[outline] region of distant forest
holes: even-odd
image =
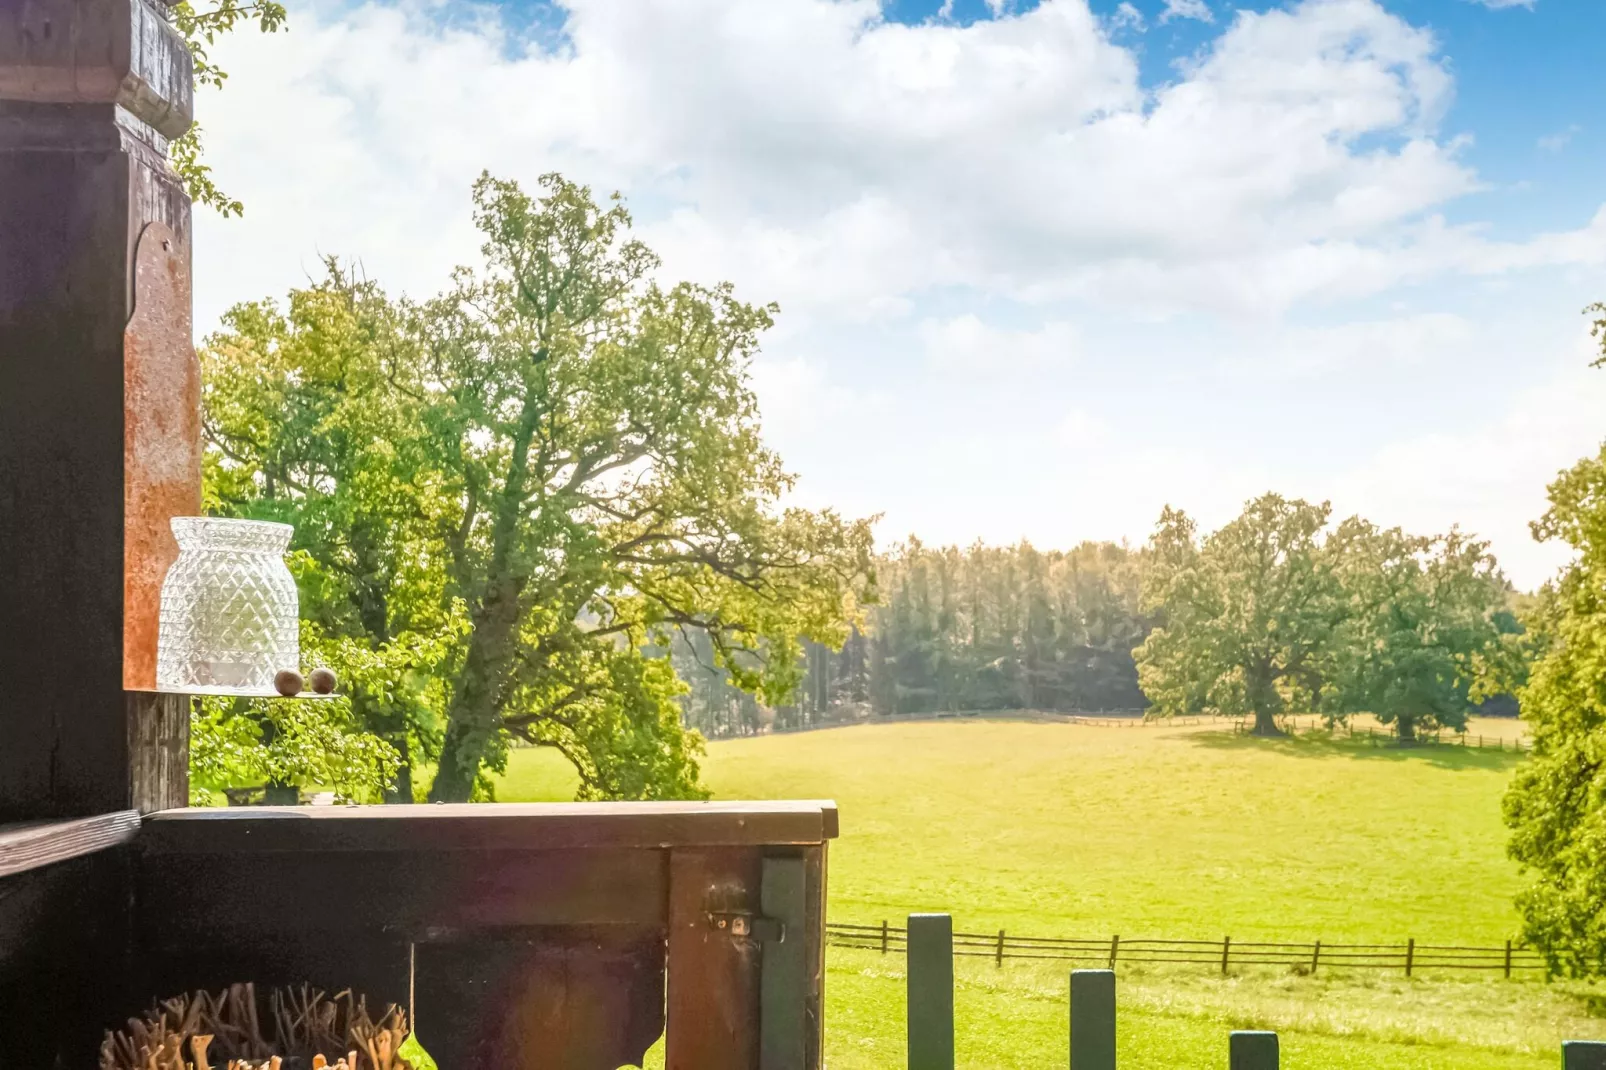
[[[1132,652],[1153,625],[1139,610],[1142,551],[1111,543],[1085,543],[1069,551],[1040,551],[1025,543],[1010,547],[931,548],[911,539],[878,561],[879,603],[866,608],[863,628],[854,630],[840,651],[809,643],[795,705],[768,709],[732,685],[723,671],[713,666],[712,652],[696,633],[675,647],[674,662],[691,689],[681,700],[688,724],[710,737],[752,734],[765,728],[795,728],[817,723],[900,713],[1029,709],[1074,712],[1143,710],[1149,704],[1140,690]]]

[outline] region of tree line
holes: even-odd
[[[683,701],[689,722],[710,737],[894,714],[1029,709],[1054,711],[1141,710],[1148,704],[1139,687],[1133,652],[1153,623],[1140,604],[1143,551],[1112,543],[1085,543],[1069,551],[1043,551],[1026,542],[1013,546],[929,547],[913,538],[876,557],[878,600],[868,607],[839,649],[811,642],[804,649],[798,689],[791,702],[770,710],[745,702],[720,672],[688,649],[675,658],[691,686]]]

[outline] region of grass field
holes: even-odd
[[[1444,747],[1401,749],[1309,737],[1267,742],[1207,729],[1121,729],[989,720],[871,726],[716,743],[709,748],[705,780],[720,798],[829,797],[841,805],[843,835],[831,853],[831,917],[839,921],[876,922],[918,910],[946,910],[965,931],[1011,930],[1022,935],[1264,939],[1499,944],[1517,928],[1511,900],[1520,878],[1505,854],[1498,801],[1519,758],[1510,752]],[[1220,1067],[1228,1029],[1278,1028],[1290,1067],[1550,1068],[1562,1038],[1606,1036],[1586,989],[1526,982],[1358,975],[1306,978],[1270,972],[1224,979],[1190,968],[1121,971],[1122,1052],[1134,1067]],[[962,962],[958,997],[962,1065],[1009,1068],[1064,1064],[1064,971],[1031,965]],[[902,1065],[902,959],[833,949],[828,980],[828,1052],[833,1070]],[[499,789],[501,799],[568,798],[573,785],[562,766],[541,752],[519,751]],[[1510,731],[1499,723],[1480,727],[1489,736]]]

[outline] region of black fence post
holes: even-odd
[[[1562,1044],[1562,1056],[1563,1070],[1606,1070],[1606,1043],[1587,1041],[1567,1041]]]
[[[1229,1070],[1279,1070],[1279,1050],[1278,1037],[1275,1032],[1257,1031],[1233,1031],[1229,1039]]]
[[[944,914],[914,914],[907,918],[907,996],[908,1070],[955,1070],[953,932],[951,916]]]
[[[1069,1014],[1070,1036],[1070,1070],[1116,1070],[1116,1008],[1115,975],[1111,970],[1075,970],[1070,974],[1070,1005]]]

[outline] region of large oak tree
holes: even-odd
[[[343,273],[292,297],[289,318],[260,305],[240,310],[209,347],[208,376],[208,427],[223,508],[296,520],[303,592],[321,626],[368,647],[391,673],[370,673],[371,704],[401,704],[400,726],[439,763],[430,797],[456,801],[484,793],[486,771],[500,767],[511,738],[559,750],[577,769],[582,798],[695,797],[699,739],[682,730],[677,697],[684,688],[662,650],[674,631],[698,632],[735,682],[774,703],[786,699],[797,680],[801,641],[840,643],[871,578],[869,523],[780,505],[792,480],[762,439],[747,370],[775,310],[738,301],[731,285],[659,284],[656,257],[630,234],[631,219],[621,204],[598,205],[587,189],[550,174],[533,197],[514,183],[483,176],[474,188],[475,220],[485,237],[481,267],[456,271],[449,289],[426,303],[395,302]],[[439,731],[426,742],[419,722],[434,714]]]

